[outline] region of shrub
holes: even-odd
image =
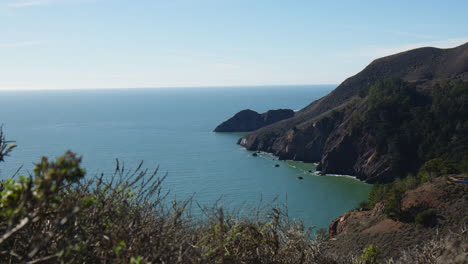
[[[361,211],[367,211],[372,209],[371,205],[370,205],[369,201],[361,201],[358,205],[356,209],[354,210]]]
[[[419,179],[422,183],[430,181],[435,178],[440,176],[457,172],[457,170],[453,164],[449,161],[445,160],[441,158],[436,158],[428,161],[422,166],[421,167],[418,172],[418,177]]]
[[[9,155],[10,153],[16,146],[17,145],[13,144],[13,141],[7,141],[3,132],[2,126],[0,126],[0,162],[3,162],[5,157]]]
[[[423,226],[427,227],[431,227],[437,224],[437,214],[435,209],[431,208],[432,209],[428,209],[416,215],[415,220],[416,223]]]
[[[460,161],[458,165],[458,169],[461,173],[468,174],[468,150],[466,153],[465,152],[461,161]]]
[[[375,206],[375,204],[386,199],[389,188],[390,190],[391,185],[389,184],[374,184],[369,195],[369,203],[371,207]]]
[[[389,217],[395,220],[401,220],[402,216],[402,211],[401,207],[402,199],[402,192],[396,189],[397,188],[392,188],[389,192],[385,202],[384,211],[385,214]]]
[[[81,158],[70,152],[54,161],[44,158],[36,165],[33,176],[3,181],[0,185],[0,263],[169,263],[334,263],[319,252],[319,242],[310,241],[310,229],[306,228],[299,222],[290,220],[283,210],[273,208],[270,212],[258,209],[254,212],[255,218],[247,218],[228,213],[218,206],[203,209],[203,215],[196,217],[191,216],[189,207],[190,201],[167,201],[161,185],[164,178],[157,177],[157,170],[151,171],[142,168],[142,163],[135,171],[128,171],[117,165],[114,174],[107,178],[103,175],[88,179],[84,178],[85,172],[80,166]]]
[[[362,255],[360,257],[360,264],[376,264],[380,263],[380,259],[381,261],[383,251],[378,247],[372,244],[370,245],[362,251]]]

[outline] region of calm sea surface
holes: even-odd
[[[202,205],[210,205],[219,199],[224,206],[231,209],[256,204],[261,199],[267,202],[277,197],[279,202],[288,205],[290,217],[301,219],[308,225],[327,227],[331,220],[350,209],[366,198],[371,186],[347,177],[316,176],[307,171],[316,168],[311,164],[277,160],[268,154],[256,157],[236,144],[240,134],[218,133],[211,132],[217,125],[239,111],[248,108],[261,112],[271,109],[286,108],[297,110],[330,92],[335,86],[285,86],[281,87],[245,87],[154,89],[71,91],[0,92],[0,119],[8,139],[15,140],[18,146],[0,167],[0,178],[7,178],[23,164],[23,174],[32,170],[34,162],[38,161],[43,154],[54,158],[69,149],[83,156],[84,165],[89,175],[113,171],[116,158],[125,162],[125,167],[135,167],[141,159],[149,169],[160,166],[161,175],[169,173],[164,186],[170,190],[170,198],[183,199],[192,196]],[[282,165],[275,169],[274,164]]]

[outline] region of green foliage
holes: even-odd
[[[418,178],[410,174],[406,177],[402,179],[397,179],[391,183],[385,184],[374,184],[369,197],[368,203],[371,208],[378,202],[385,201],[384,212],[387,216],[393,219],[398,220],[409,220],[407,212],[403,212],[401,206],[403,195],[406,191],[414,189],[420,185]]]
[[[417,178],[410,174],[408,176],[402,179],[397,179],[390,183],[386,184],[374,184],[369,196],[369,204],[371,208],[377,203],[386,199],[391,196],[397,196],[396,193],[403,193],[408,190],[414,189],[420,184]]]
[[[35,246],[27,245],[26,241],[31,241],[28,243],[37,243],[35,236],[43,235],[46,242],[51,238],[49,236],[52,231],[51,226],[55,224],[61,227],[65,226],[71,216],[77,213],[78,209],[73,203],[63,201],[63,195],[68,192],[67,187],[71,184],[76,184],[84,175],[84,170],[79,165],[82,160],[70,151],[65,154],[54,162],[49,162],[47,158],[43,158],[36,166],[34,170],[35,176],[30,178],[22,176],[17,180],[9,179],[1,183],[0,204],[0,230],[5,233],[0,241],[0,245],[15,245],[19,249],[31,248],[28,254],[33,257],[41,250],[41,246],[37,244]],[[70,252],[77,251],[83,243],[78,243],[71,245],[68,243],[61,243],[56,254],[62,256],[67,256]],[[46,233],[47,228],[40,232],[29,233],[29,237],[18,243],[15,235],[20,235],[26,231],[29,227],[49,225],[50,230]]]
[[[367,111],[359,115],[353,116],[352,131],[361,133],[366,132],[372,134],[373,142],[382,158],[389,161],[394,175],[402,177],[409,173],[415,173],[422,164],[430,159],[439,158],[445,159],[457,164],[464,170],[468,170],[468,132],[468,82],[456,81],[435,85],[432,89],[430,96],[417,92],[415,86],[397,79],[380,80],[362,90],[361,95],[367,97]]]
[[[60,157],[56,162],[49,162],[47,158],[43,157],[40,163],[36,164],[35,171],[35,178],[29,178],[21,176],[17,182],[11,178],[1,183],[0,212],[0,216],[6,217],[10,222],[25,217],[30,218],[35,217],[38,212],[31,213],[31,208],[49,208],[54,209],[60,206],[61,200],[59,193],[67,183],[75,183],[81,179],[84,175],[84,170],[79,167],[81,159],[71,152],[67,152],[64,156]]]
[[[356,209],[356,210],[361,211],[367,211],[372,209],[372,208],[369,201],[361,201],[358,205]]]
[[[361,95],[367,97],[367,111],[361,115],[355,114],[352,118],[352,133],[370,132],[373,136],[374,142],[381,159],[387,159],[391,165],[392,173],[397,176],[396,180],[386,184],[374,184],[368,201],[371,208],[380,201],[385,201],[385,207],[384,212],[393,219],[410,221],[414,220],[415,214],[420,213],[419,208],[413,212],[402,212],[401,207],[402,193],[415,188],[421,184],[443,175],[461,172],[468,172],[468,122],[468,82],[458,81],[435,85],[432,89],[431,97],[417,92],[415,86],[396,79],[389,79],[377,82],[361,90]],[[417,173],[416,177],[410,173]],[[421,220],[422,215],[417,219]]]
[[[369,195],[369,199],[368,200],[371,207],[374,207],[377,203],[386,199],[387,194],[389,187],[389,185],[387,184],[378,184],[378,183],[373,185],[371,191]]]
[[[16,148],[16,145],[11,141],[6,140],[3,132],[3,128],[4,127],[0,126],[0,162],[3,162],[5,157],[8,156],[13,149]]]
[[[456,167],[449,161],[440,158],[436,158],[426,162],[423,166],[419,169],[418,174],[419,181],[422,183],[430,181],[435,178],[440,176],[450,174],[458,172],[457,171]]]
[[[70,152],[66,152],[63,156],[59,157],[55,162],[53,161],[50,162],[47,157],[42,157],[41,161],[37,163],[34,169],[35,179],[35,185],[44,185],[45,189],[50,188],[54,185],[56,189],[63,184],[68,183],[74,183],[81,179],[85,173],[84,169],[80,168],[81,158],[76,157],[74,153]],[[50,189],[51,193],[54,190]]]
[[[358,93],[359,97],[364,98],[368,96],[369,92],[369,87],[370,86],[367,85],[363,86],[360,88]]]
[[[409,171],[414,170],[414,158],[418,149],[417,142],[420,136],[417,125],[414,121],[414,113],[425,103],[425,98],[416,92],[412,86],[398,79],[387,79],[375,83],[369,86],[367,99],[368,109],[359,119],[361,121],[358,128],[353,128],[369,132],[373,135],[374,143],[377,150],[380,155],[389,159],[393,172],[398,175],[402,175]]]
[[[372,244],[363,250],[361,257],[360,255],[360,263],[365,264],[376,264],[380,263],[380,259],[381,261],[383,251],[378,247]]]
[[[434,226],[437,222],[437,214],[435,210],[435,209],[430,208],[416,215],[415,220],[416,223],[426,227],[430,227]]]
[[[466,152],[462,157],[461,161],[457,164],[457,168],[461,173],[468,174],[468,152]]]
[[[122,251],[125,247],[126,246],[124,241],[122,240],[120,241],[119,241],[114,245],[113,250],[116,255],[120,255]]]
[[[395,220],[401,220],[402,218],[402,207],[401,209],[402,197],[403,193],[399,190],[396,188],[392,188],[387,195],[384,209],[384,213],[389,217]]]
[[[132,257],[130,261],[130,264],[139,264],[143,263],[143,257],[139,256],[140,257]]]

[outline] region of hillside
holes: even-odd
[[[460,235],[460,229],[467,223],[468,219],[465,211],[468,206],[468,199],[467,195],[468,185],[450,183],[446,177],[440,177],[411,190],[406,191],[402,196],[401,207],[402,212],[406,215],[405,219],[392,219],[385,214],[385,201],[377,203],[371,210],[359,210],[346,213],[338,218],[330,224],[329,232],[331,239],[324,244],[324,252],[333,255],[339,252],[347,252],[351,254],[358,254],[369,245],[374,245],[382,249],[384,257],[402,258],[402,251],[412,251],[434,238],[444,238],[452,232]]]
[[[362,127],[371,126],[382,121],[394,126],[395,117],[383,118],[386,120],[374,120],[368,114],[373,107],[374,116],[389,110],[383,101],[378,109],[369,105],[369,88],[376,85],[390,93],[379,96],[389,96],[395,99],[409,99],[411,104],[401,105],[402,101],[394,101],[393,110],[407,107],[405,112],[398,113],[411,120],[422,117],[414,115],[408,118],[407,114],[423,110],[430,111],[435,93],[439,92],[438,96],[445,96],[449,90],[455,93],[460,107],[454,112],[465,111],[468,75],[468,43],[461,46],[450,49],[422,48],[404,52],[375,60],[361,72],[347,79],[328,95],[312,103],[300,111],[293,117],[259,129],[241,138],[238,143],[250,150],[257,150],[272,153],[282,159],[300,160],[310,162],[319,162],[322,172],[329,173],[355,175],[359,178],[370,182],[381,181],[390,181],[396,176],[403,176],[407,173],[414,172],[424,162],[437,156],[419,157],[415,160],[408,160],[407,164],[415,164],[406,168],[392,168],[396,161],[389,154],[387,145],[382,149],[377,146],[378,132],[374,129],[356,129],[356,124]],[[454,117],[453,124],[463,131],[467,128],[466,115]],[[438,138],[438,125],[430,125]],[[457,88],[454,88],[454,81],[458,81]],[[419,151],[411,148],[410,153]],[[377,83],[385,80],[392,80],[382,83]],[[424,116],[430,120],[432,116]],[[404,140],[396,145],[404,144]],[[458,149],[463,152],[466,148]],[[379,91],[374,91],[375,96]],[[400,94],[404,91],[405,95]]]

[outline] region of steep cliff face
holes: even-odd
[[[353,175],[362,180],[373,182],[377,180],[383,181],[390,176],[389,164],[387,159],[378,153],[372,142],[374,142],[374,136],[370,133],[355,132],[353,126],[353,121],[356,114],[359,115],[367,109],[367,101],[363,99],[357,99],[352,102],[340,112],[341,117],[334,125],[334,129],[331,130],[327,137],[319,159],[320,163],[320,169],[323,173],[332,174]]]
[[[277,122],[294,116],[294,111],[289,109],[285,109],[271,110],[261,114],[249,109],[247,109],[239,112],[232,117],[215,128],[214,132],[248,132],[253,131],[260,128]]]
[[[309,161],[315,161],[319,160],[329,134],[335,129],[337,124],[342,120],[343,115],[340,111],[334,115],[328,116],[309,122],[305,122],[298,126],[292,125],[281,127],[285,130],[265,130],[261,137],[257,137],[256,134],[249,134],[240,139],[238,143],[250,150],[258,150],[272,153],[276,155],[281,159],[287,159]],[[308,144],[301,144],[306,141]]]
[[[356,75],[347,79],[328,95],[312,103],[295,114],[295,116],[261,128],[241,138],[238,143],[250,150],[258,150],[272,153],[282,159],[288,159],[312,162],[320,162],[321,170],[326,173],[330,173],[356,175],[358,178],[372,182],[377,181],[385,181],[389,179],[391,171],[388,159],[379,157],[371,134],[362,131],[357,134],[352,131],[353,116],[363,112],[367,108],[366,100],[358,97],[361,90],[376,81],[388,78],[397,78],[413,84],[420,93],[427,93],[434,83],[457,79],[468,81],[468,43],[458,47],[450,49],[422,48],[409,51],[378,59],[374,61],[362,71]]]
[[[294,125],[289,129],[283,131],[273,130],[266,130],[270,134],[263,134],[261,139],[254,134],[256,133],[246,135],[238,141],[238,144],[245,146],[248,150],[258,150],[268,152],[273,154],[284,160],[299,160],[309,162],[319,162],[321,171],[325,173],[334,174],[353,175],[362,180],[366,180],[372,182],[376,179],[383,179],[389,176],[388,161],[377,153],[376,148],[369,143],[373,141],[372,135],[359,133],[353,135],[352,125],[354,113],[361,113],[367,107],[365,99],[356,99],[343,106],[337,108],[309,122],[304,122],[297,126]]]

